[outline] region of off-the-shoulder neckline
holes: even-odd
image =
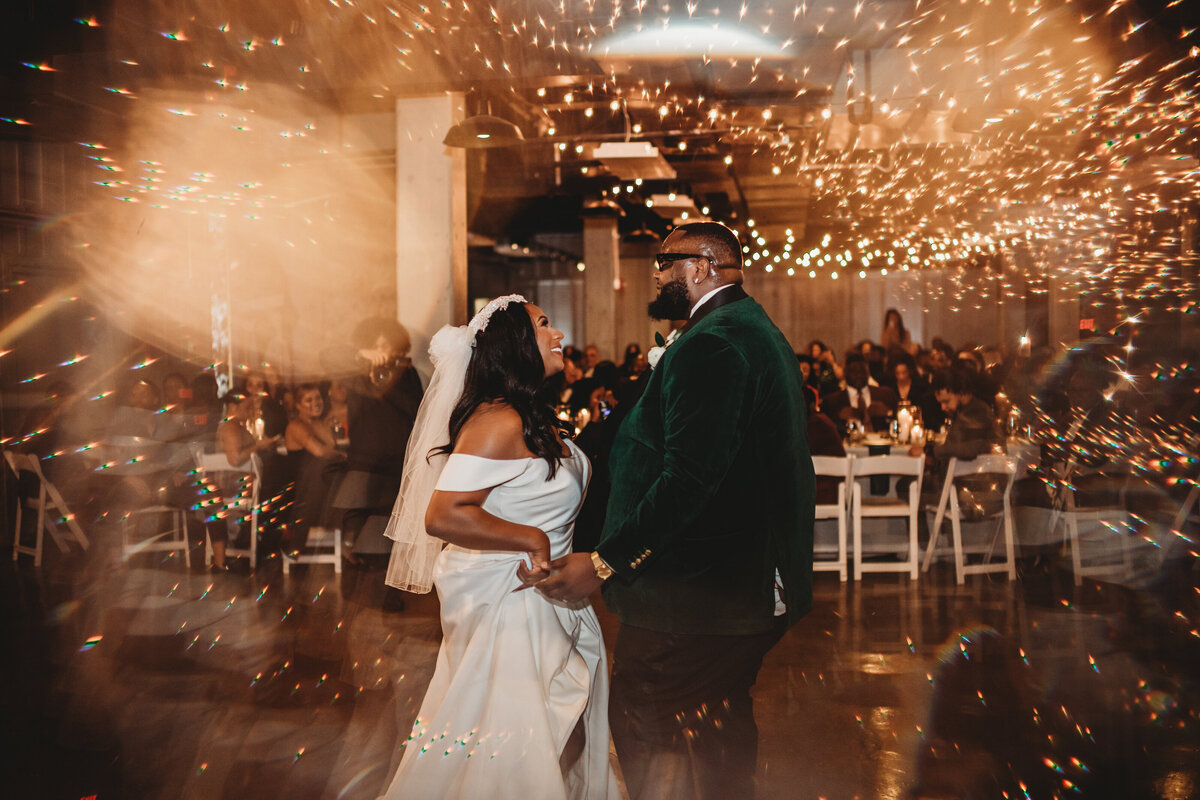
[[[463,457],[486,461],[501,463],[518,463],[533,460],[535,456],[530,456],[512,459],[497,459],[466,453],[451,453],[450,457]]]
[[[466,453],[451,452],[450,456],[458,456],[471,458],[479,460],[500,463],[519,463],[534,460],[540,460],[539,456],[529,456],[513,459],[497,459]],[[568,449],[572,451],[569,455],[572,455],[576,452],[582,452],[578,446],[571,439],[565,439],[568,444]]]

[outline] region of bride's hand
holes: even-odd
[[[517,575],[522,584],[516,591],[524,590],[546,578],[550,575],[550,546],[548,538],[544,532],[539,531],[533,548],[527,551],[528,563],[522,562],[518,568]]]

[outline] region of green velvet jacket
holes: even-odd
[[[711,297],[658,362],[641,397],[619,429],[610,456],[612,487],[604,528],[597,551],[616,573],[604,586],[604,600],[625,624],[663,632],[702,634],[753,634],[767,631],[773,625],[775,572],[781,575],[789,625],[811,608],[815,479],[807,442],[803,382],[791,346],[757,303],[736,286]]]

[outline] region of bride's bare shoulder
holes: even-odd
[[[459,433],[454,452],[498,460],[527,458],[532,455],[525,443],[521,416],[509,404],[492,402],[482,405],[470,416]]]

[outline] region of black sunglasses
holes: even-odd
[[[710,261],[709,257],[700,254],[667,252],[656,254],[655,259],[658,271],[662,271],[668,268],[676,261],[695,258],[704,258]]]

